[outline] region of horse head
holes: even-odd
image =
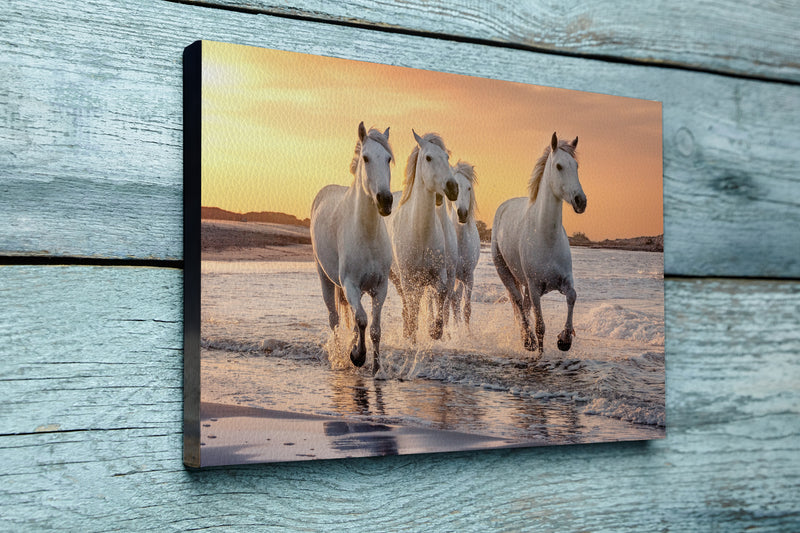
[[[451,205],[456,211],[459,223],[463,224],[467,222],[470,213],[474,211],[476,205],[474,187],[476,179],[474,167],[468,163],[460,160],[455,166],[451,167],[452,174],[458,186],[458,197]]]
[[[416,161],[414,171],[417,177],[420,177],[427,190],[446,196],[449,200],[454,201],[458,196],[458,185],[451,172],[449,161],[449,154],[441,137],[433,133],[429,133],[421,137],[413,130],[411,130],[418,145],[412,155],[416,152]]]
[[[578,141],[577,137],[571,142],[559,140],[554,132],[551,140],[549,157],[544,168],[544,177],[551,191],[557,198],[570,204],[576,213],[583,213],[587,205],[587,199],[578,177],[578,166],[575,156],[575,151]]]
[[[390,188],[391,175],[390,170],[390,165],[394,160],[392,151],[388,142],[389,127],[382,134],[379,130],[371,129],[367,132],[362,121],[358,128],[358,136],[359,140],[356,146],[356,152],[350,169],[360,181],[361,188],[374,202],[380,215],[384,216],[391,215],[393,198]]]

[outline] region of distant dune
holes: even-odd
[[[309,229],[306,226],[260,222],[244,222],[228,220],[201,220],[201,260],[239,260],[308,261],[312,260],[312,249]]]
[[[249,212],[244,214],[232,212],[215,207],[201,207],[201,220],[223,220],[243,222],[260,222],[310,227],[310,221],[308,218],[301,220],[292,215],[279,212]]]

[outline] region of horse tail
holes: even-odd
[[[348,302],[343,288],[337,285],[335,291],[335,302],[337,311],[341,321],[343,318],[345,328],[349,330],[353,327],[353,320],[352,311]]]

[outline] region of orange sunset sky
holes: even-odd
[[[202,110],[202,204],[242,213],[250,211],[280,211],[307,219],[315,193],[329,183],[350,185],[354,179],[349,170],[360,122],[383,131],[388,125],[396,162],[392,170],[392,191],[401,190],[406,161],[415,143],[411,132],[439,132],[451,152],[451,163],[463,159],[475,165],[479,181],[477,188],[478,218],[491,225],[495,210],[507,198],[527,195],[527,182],[534,165],[554,133],[571,140],[578,135],[579,176],[588,201],[586,213],[577,216],[565,203],[563,221],[568,234],[581,231],[593,240],[663,234],[661,103],[552,88],[206,41],[203,45]]]

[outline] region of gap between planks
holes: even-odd
[[[184,260],[133,259],[121,258],[99,258],[79,256],[42,256],[10,255],[6,256],[0,255],[0,266],[55,266],[120,267],[141,267],[160,268],[184,270]],[[695,280],[728,280],[798,282],[800,277],[779,278],[766,276],[750,276],[716,275],[702,276],[678,274],[664,274],[664,280],[688,281]]]
[[[616,64],[653,67],[718,75],[731,78],[782,84],[793,86],[800,85],[799,81],[770,76],[751,74],[683,64],[671,61],[661,61],[638,59],[602,54],[594,54],[551,49],[545,47],[488,39],[484,39],[448,33],[439,33],[354,20],[340,20],[307,14],[279,12],[253,7],[212,4],[195,0],[164,0],[171,3],[209,9],[214,9],[244,14],[263,15],[306,22],[321,23],[352,28],[456,42],[533,52],[542,54],[590,60]]]
[[[125,258],[110,258],[77,256],[13,255],[0,255],[0,266],[96,266],[119,267],[145,267],[179,269],[184,269],[184,261],[177,259],[147,259]]]

